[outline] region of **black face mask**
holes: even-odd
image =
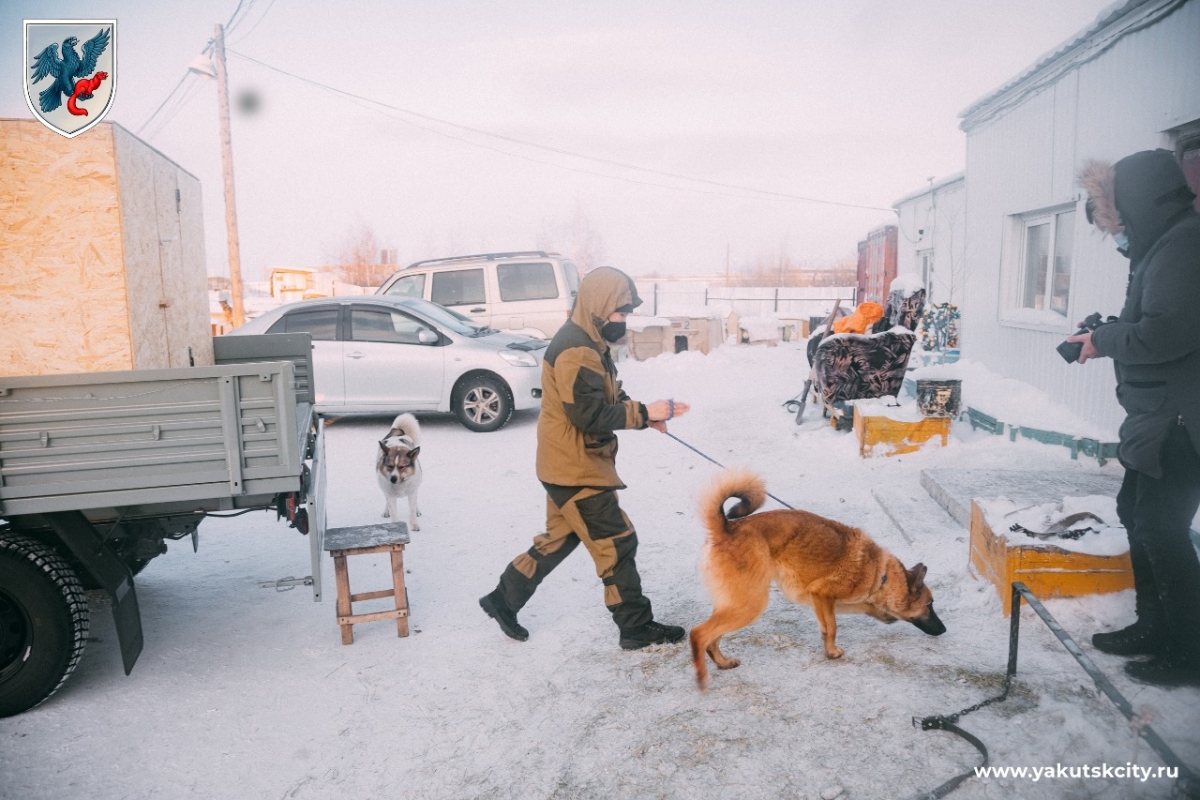
[[[626,322],[614,322],[610,321],[603,325],[600,331],[602,338],[611,343],[615,343],[625,336],[626,332]]]

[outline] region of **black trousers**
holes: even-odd
[[[582,543],[595,563],[596,571],[603,583],[605,604],[620,630],[629,630],[652,620],[653,616],[650,600],[642,594],[641,581],[636,565],[637,537],[634,527],[619,505],[616,491],[581,487],[564,487],[544,484],[547,490],[547,515],[546,532],[535,537],[532,548],[513,559],[502,575],[498,587],[510,609],[518,612],[532,596],[539,583]]]
[[[1170,652],[1200,658],[1200,562],[1189,535],[1191,522],[1200,504],[1200,459],[1185,427],[1175,424],[1164,444],[1162,454],[1163,477],[1158,480],[1135,470],[1127,470],[1117,498],[1118,515],[1128,534],[1135,585],[1137,619],[1166,628]]]

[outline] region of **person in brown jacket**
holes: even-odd
[[[650,600],[642,594],[635,558],[638,543],[635,528],[618,504],[617,491],[626,487],[616,472],[617,430],[653,428],[666,433],[666,421],[688,412],[685,403],[665,399],[647,404],[630,399],[622,389],[608,346],[625,336],[625,318],[641,301],[631,278],[612,267],[599,267],[582,279],[569,321],[554,336],[543,359],[541,411],[537,431],[536,473],[547,492],[547,530],[535,538],[532,547],[507,565],[495,590],[480,599],[480,607],[514,640],[525,641],[529,634],[516,617],[543,579],[582,542],[591,556],[604,586],[604,601],[620,631],[619,646],[628,650],[683,639],[684,628],[654,621]]]

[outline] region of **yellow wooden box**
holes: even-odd
[[[1133,574],[1128,552],[1114,556],[1101,556],[1069,551],[1053,546],[1026,546],[1008,541],[1006,536],[992,531],[981,508],[972,501],[970,531],[970,565],[974,572],[992,582],[996,588],[1006,617],[1011,614],[1011,582],[1022,581],[1041,599],[1113,592],[1133,588]]]
[[[855,412],[853,422],[853,427],[860,446],[860,455],[865,458],[877,455],[897,455],[916,451],[936,436],[941,436],[941,446],[946,446],[951,420],[947,418],[926,418],[912,422],[896,420],[881,416],[869,416]]]

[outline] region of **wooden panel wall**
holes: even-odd
[[[122,233],[125,253],[129,315],[136,369],[153,369],[170,367],[167,345],[168,340],[165,309],[159,306],[164,299],[156,181],[157,154],[122,130],[114,130],[118,182],[122,214]]]
[[[111,126],[102,125],[70,141],[32,120],[0,120],[0,221],[5,238],[0,251],[0,375],[30,375],[128,369],[133,367]]]
[[[176,307],[190,310],[182,324],[184,349],[179,357],[186,357],[186,346],[192,346],[196,366],[206,366],[215,364],[208,310],[207,267],[205,252],[201,185],[199,180],[184,171],[176,171],[176,180],[180,195],[179,225],[181,249],[181,270]]]
[[[203,228],[199,181],[161,154],[119,127],[114,127],[122,210],[123,233],[127,257],[129,301],[134,342],[136,368],[158,368],[213,364],[203,243]]]

